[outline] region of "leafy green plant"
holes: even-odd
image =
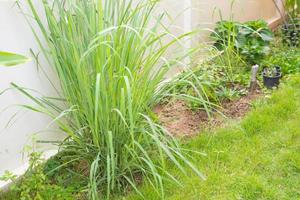
[[[300,52],[299,48],[296,47],[292,48],[281,44],[282,43],[276,42],[271,48],[271,53],[265,58],[263,62],[263,66],[280,66],[282,70],[283,74],[289,74],[296,73],[300,72]]]
[[[27,90],[15,84],[11,85],[35,102],[35,106],[23,105],[31,110],[47,114],[58,124],[60,130],[68,134],[68,138],[61,144],[63,151],[68,152],[67,163],[81,161],[85,163],[89,174],[89,180],[86,184],[91,199],[99,199],[100,193],[108,199],[116,192],[124,192],[130,186],[137,191],[137,181],[138,177],[149,180],[158,193],[164,198],[164,182],[168,180],[179,184],[175,176],[169,173],[165,168],[167,160],[172,163],[184,173],[182,165],[186,165],[200,177],[205,178],[198,170],[186,157],[185,152],[171,135],[159,125],[155,123],[148,115],[152,107],[163,98],[170,95],[163,86],[166,73],[173,66],[179,63],[179,59],[167,60],[164,56],[169,47],[180,43],[181,39],[191,34],[187,33],[169,41],[170,36],[175,37],[161,24],[162,16],[158,17],[157,22],[153,24],[150,20],[158,1],[142,1],[138,3],[131,1],[91,0],[83,1],[79,0],[67,1],[54,0],[51,4],[44,0],[43,5],[47,20],[45,24],[39,16],[32,0],[27,0],[35,21],[39,25],[39,30],[33,29],[34,33],[41,32],[47,45],[43,46],[40,38],[36,37],[43,53],[56,72],[59,78],[62,94],[60,98],[47,98],[34,96]],[[199,100],[207,109],[209,102],[204,95]],[[195,99],[186,94],[184,98]]]
[[[273,39],[273,35],[272,31],[268,28],[268,26],[266,22],[262,20],[258,20],[256,21],[250,21],[241,26],[239,32],[237,40],[237,48],[240,49],[240,52],[246,59],[248,61],[252,64],[260,64],[257,62],[260,62],[264,57],[266,55],[270,52],[270,46],[269,48],[270,43]]]
[[[207,62],[201,63],[197,66],[196,65],[192,71],[185,72],[174,78],[174,82],[170,81],[169,89],[174,93],[178,95],[183,94],[181,95],[190,94],[196,98],[195,91],[202,91],[201,95],[206,95],[207,99],[211,102],[212,109],[217,110],[221,107],[220,104],[224,101],[229,100],[233,100],[239,97],[247,94],[247,87],[250,81],[250,77],[245,69],[239,69],[239,73],[234,74],[230,77],[227,72],[229,66],[226,66],[227,62],[222,65],[217,61],[219,60],[218,56],[211,60]],[[188,101],[188,104],[192,110],[196,110],[203,109],[203,105],[196,101]],[[197,90],[193,89],[197,87]],[[221,60],[225,58],[222,57]],[[210,116],[210,113],[207,114]],[[200,85],[197,83],[201,83]]]
[[[214,39],[215,43],[214,45],[220,50],[224,50],[226,47],[235,46],[236,39],[238,35],[239,29],[239,23],[232,21],[227,21],[224,20],[217,22],[214,32],[212,32],[211,37]]]
[[[219,95],[220,100],[227,100],[231,101],[240,97],[240,91],[237,90],[233,88],[223,87],[225,86],[220,86],[219,90],[217,92],[218,97]]]
[[[266,22],[262,20],[258,20],[256,21],[251,21],[244,23],[235,22],[231,21],[222,21],[218,22],[216,27],[214,33],[212,33],[212,37],[215,41],[215,46],[220,50],[228,48],[229,45],[250,64],[255,64],[261,61],[263,57],[269,53],[270,49],[269,47],[270,43],[273,39],[273,35],[272,31],[268,27]]]
[[[278,71],[274,68],[265,68],[263,71],[264,75],[268,77],[274,77],[278,76]]]
[[[59,186],[50,183],[43,171],[44,167],[43,165],[44,161],[41,157],[41,153],[34,152],[29,155],[29,167],[25,174],[19,179],[19,183],[16,183],[17,178],[18,177],[10,172],[6,172],[0,179],[6,181],[10,180],[15,183],[10,187],[10,193],[14,195],[17,198],[21,200],[46,200],[44,199],[51,200],[70,200],[74,199],[71,188],[63,188]]]
[[[11,172],[7,170],[6,170],[2,176],[0,177],[0,181],[15,181],[17,178],[17,176]]]
[[[0,66],[13,66],[24,63],[30,61],[30,59],[24,56],[8,52],[6,52],[0,51]]]
[[[214,83],[207,74],[206,72],[201,70],[196,66],[194,69],[183,72],[179,74],[173,78],[164,86],[166,91],[170,94],[165,97],[164,101],[168,101],[170,97],[171,98],[178,98],[182,100],[186,101],[192,110],[197,110],[201,109],[207,111],[208,116],[210,116],[210,111],[214,110],[219,107],[219,101],[216,95],[215,90]],[[203,102],[208,102],[204,105]]]

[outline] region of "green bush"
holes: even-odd
[[[256,21],[251,21],[244,23],[235,22],[231,21],[222,21],[218,22],[214,32],[213,32],[211,36],[215,41],[215,46],[220,50],[224,50],[228,48],[234,48],[236,52],[242,56],[248,63],[253,64],[258,64],[262,60],[264,56],[268,54],[270,50],[269,46],[271,41],[273,40],[273,35],[272,31],[268,27],[266,22],[262,20],[258,20]]]
[[[47,178],[44,172],[44,161],[41,157],[41,153],[34,152],[30,154],[29,161],[29,167],[24,176],[20,179],[18,183],[13,183],[15,184],[10,187],[10,191],[8,193],[0,194],[0,199],[11,200],[19,199],[22,200],[73,200],[75,196],[71,193],[74,191],[67,187],[65,188],[51,183]],[[6,172],[3,177],[0,177],[0,180],[9,181],[7,180],[16,181],[17,176],[16,176],[9,172]]]
[[[287,47],[282,45],[278,45],[271,48],[271,53],[264,59],[263,64],[265,67],[276,66],[280,66],[282,69],[283,74],[288,74],[300,72],[300,50],[299,48],[295,48]]]
[[[232,75],[229,75],[227,70],[228,66],[224,65],[220,65],[221,63],[216,63],[217,58],[211,62],[203,63],[195,68],[191,71],[185,72],[181,74],[174,78],[175,80],[170,82],[169,86],[169,90],[178,95],[182,95],[189,94],[194,97],[205,95],[209,101],[211,106],[215,104],[215,107],[209,107],[213,109],[219,106],[221,101],[232,100],[239,98],[247,93],[247,87],[249,83],[250,79],[249,75],[245,72],[246,70],[241,69],[240,73],[236,73]],[[192,110],[196,110],[203,109],[203,104],[195,99],[194,101],[186,101]],[[200,92],[200,95],[196,94]]]

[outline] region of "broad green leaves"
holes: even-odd
[[[225,49],[229,47],[233,48],[238,53],[247,61],[252,64],[257,64],[261,59],[263,57],[269,52],[269,47],[270,41],[272,41],[274,37],[272,31],[268,27],[267,23],[261,19],[256,21],[251,21],[244,23],[235,22],[231,21],[222,21],[218,22],[215,31],[212,35],[212,37],[215,41],[215,45],[219,50]]]
[[[13,66],[24,63],[29,61],[30,59],[24,56],[17,54],[6,52],[4,52],[0,51],[0,66]]]

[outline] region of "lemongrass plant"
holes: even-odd
[[[32,22],[28,19],[45,58],[55,70],[59,79],[63,98],[64,109],[47,99],[35,97],[20,86],[13,86],[34,101],[37,105],[25,107],[50,115],[62,131],[68,134],[68,138],[61,144],[63,150],[69,152],[70,161],[86,161],[90,168],[90,175],[87,187],[90,199],[99,199],[101,194],[109,199],[114,192],[123,192],[129,185],[138,192],[136,178],[141,176],[152,184],[155,189],[164,199],[164,181],[169,180],[178,184],[177,178],[166,170],[166,162],[170,162],[185,173],[182,165],[188,165],[196,175],[204,179],[204,177],[192,163],[187,158],[188,151],[181,149],[176,140],[162,127],[154,122],[149,115],[154,105],[162,98],[171,95],[162,86],[164,82],[164,78],[169,69],[180,62],[176,59],[170,60],[165,58],[166,51],[173,46],[177,46],[189,33],[175,38],[161,22],[162,17],[153,18],[153,13],[159,1],[153,0],[144,0],[137,3],[132,0],[53,0],[51,4],[46,0],[42,1],[46,17],[46,23],[41,19],[32,0],[26,0],[39,29],[34,29]],[[205,91],[197,91],[200,97],[196,100],[202,102],[206,109],[210,107],[208,99],[204,95]],[[38,38],[40,32],[44,39]]]

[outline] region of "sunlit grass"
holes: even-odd
[[[206,157],[200,156],[195,158],[197,167],[202,170],[207,177],[207,181],[200,181],[192,175],[189,177],[180,176],[180,181],[186,186],[178,187],[168,184],[166,191],[167,199],[173,200],[226,199],[245,199],[249,200],[264,199],[280,200],[283,199],[300,199],[300,193],[299,187],[300,183],[300,126],[299,128],[300,120],[300,78],[297,76],[288,80],[289,84],[284,86],[273,94],[270,99],[264,99],[257,101],[254,105],[254,109],[239,123],[234,122],[230,123],[224,128],[220,129],[215,132],[208,132],[201,135],[187,143],[185,147],[207,153]],[[142,193],[150,200],[158,199],[157,195],[153,193],[151,189],[146,182],[141,189]],[[123,199],[141,199],[133,194]],[[177,172],[176,168],[170,167],[169,169],[173,174]]]

